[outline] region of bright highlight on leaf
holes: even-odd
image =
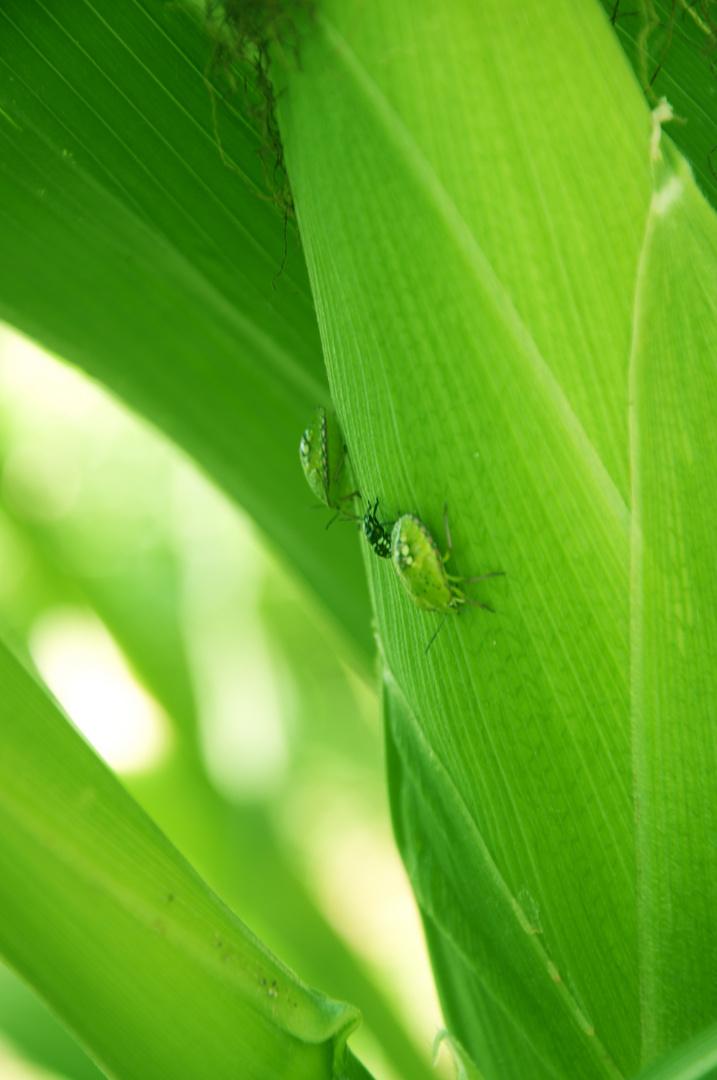
[[[154,768],[169,749],[170,736],[167,718],[157,704],[136,681],[111,637],[96,617],[88,613],[65,610],[46,615],[35,625],[30,641],[32,654],[45,681],[85,737],[111,767],[120,773]]]
[[[153,1077],[168,1069],[175,1080],[193,1080],[209,1067],[216,1078],[235,1077],[237,1060],[257,1080],[281,1077],[302,1080],[367,1075],[346,1049],[346,1038],[361,1020],[357,1011],[310,990],[274,957],[204,883],[76,733],[17,659],[4,646],[0,651],[0,672],[4,689],[0,730],[0,911],[0,950],[12,966],[25,974],[82,1042],[90,1044],[104,1071],[122,1077]],[[183,1022],[146,1022],[152,1001],[171,987]]]

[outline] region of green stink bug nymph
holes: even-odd
[[[459,614],[462,605],[467,603],[493,611],[488,605],[480,603],[465,595],[458,585],[483,580],[496,576],[502,576],[503,572],[493,572],[474,577],[465,578],[448,574],[444,566],[452,554],[452,545],[445,505],[444,511],[447,545],[446,554],[442,557],[431,534],[419,518],[411,514],[401,515],[392,526],[388,553],[401,583],[413,602],[422,610],[442,612],[444,616],[424,651],[429,650],[448,614]],[[364,531],[374,551],[384,557],[388,534],[387,526],[378,522],[376,515],[378,500],[367,512],[364,518]]]
[[[358,493],[343,437],[337,418],[322,406],[318,406],[310,423],[303,435],[300,444],[300,458],[303,470],[310,487],[321,503],[337,512],[329,525],[339,516],[352,519],[357,517],[348,508]]]

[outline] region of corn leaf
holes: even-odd
[[[712,1025],[697,1036],[691,1039],[640,1073],[636,1080],[712,1080],[717,1074],[717,1025]]]
[[[675,118],[670,124],[669,132],[677,147],[691,164],[697,183],[712,206],[717,209],[717,127],[714,116],[715,52],[717,45],[717,26],[713,20],[714,10],[711,0],[689,3],[684,0],[642,0],[626,6],[622,0],[602,0],[618,39],[632,65],[650,104],[654,106],[665,96],[674,110]]]
[[[74,546],[85,552],[92,549],[91,513],[86,503],[61,522],[26,524],[1,520],[4,529],[12,528],[28,559],[32,559],[34,584],[22,595],[41,602],[40,612],[69,604],[91,605],[121,646],[136,675],[163,708],[175,727],[174,750],[157,770],[124,779],[131,793],[209,884],[303,979],[359,1006],[367,1029],[399,1074],[427,1080],[431,1071],[405,1030],[394,1002],[328,922],[276,836],[274,804],[231,804],[209,783],[199,743],[191,679],[181,635],[179,570],[168,550],[167,536],[125,559],[120,557],[115,573],[100,577],[71,572],[63,553]],[[0,1025],[18,1047],[40,1064],[73,1077],[94,1069],[88,1061],[77,1066],[77,1051],[38,1002],[25,992],[16,1001],[17,983],[4,982],[0,971]],[[341,704],[343,723],[326,725],[335,742],[330,751],[340,761],[342,754],[354,764],[367,757],[365,743],[373,750],[369,731],[351,731],[356,722],[346,701],[334,695],[326,703],[327,710]],[[310,686],[320,676],[298,658],[293,681],[300,700],[294,706],[304,738],[312,722],[321,723],[325,688],[303,700],[302,674]],[[294,633],[326,659],[326,680],[337,678],[329,649],[302,607],[294,613]],[[26,641],[38,614],[34,604],[10,611],[6,600],[2,618],[11,617],[13,633]],[[139,514],[126,530],[127,537],[150,531]],[[280,614],[283,632],[291,634],[292,620],[284,605]],[[321,749],[315,746],[302,752],[315,755]]]
[[[397,837],[421,907],[449,1029],[487,1077],[627,1077],[717,1016],[717,981],[707,907],[717,885],[715,756],[709,670],[717,608],[707,523],[714,514],[715,447],[706,413],[715,392],[715,222],[681,158],[656,162],[660,131],[598,5],[525,3],[514,17],[502,3],[367,3],[359,14],[326,0],[303,44],[300,66],[275,61],[282,132],[334,396],[342,413],[359,487],[389,522],[407,511],[418,515],[445,551],[443,508],[447,502],[455,575],[506,574],[467,590],[496,612],[450,610],[428,654],[424,652],[442,617],[412,606],[391,564],[366,551],[383,651],[388,769]]]
[[[9,650],[3,646],[0,657],[3,691],[0,722],[0,949],[8,961],[45,998],[108,1076],[136,1080],[164,1075],[188,1079],[207,1073],[217,1077],[333,1077],[369,1076],[346,1049],[345,1040],[360,1020],[357,1011],[308,989],[261,945],[248,928],[221,903],[98,759]]]
[[[235,111],[243,91],[225,101],[220,86],[211,94],[212,44],[191,9],[154,0],[135,0],[125,6],[98,0],[55,9],[37,0],[12,0],[0,10],[0,318],[99,379],[174,438],[255,517],[276,546],[314,588],[367,659],[373,654],[365,585],[354,537],[337,527],[325,538],[326,515],[306,512],[312,500],[298,464],[298,442],[316,404],[330,401],[305,267],[292,230],[282,274],[284,216],[269,199],[258,151],[263,147],[256,130]]]

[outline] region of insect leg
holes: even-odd
[[[426,655],[438,634],[443,626],[447,616],[447,612],[444,614],[442,619],[427,645],[424,651],[424,655]]]
[[[444,521],[447,543],[447,549],[446,554],[442,557],[442,561],[445,565],[452,553],[452,541],[448,522],[447,511],[447,501],[444,505]]]
[[[486,609],[492,613],[495,613],[495,609],[491,608],[489,605],[480,603],[474,600],[469,597],[465,596],[463,600],[475,606]]]
[[[449,554],[452,550],[452,543],[448,520],[447,511],[447,501],[444,505],[444,523],[446,535],[447,545],[447,550]],[[447,554],[446,558],[449,556]]]
[[[360,492],[357,490],[347,495],[341,497],[338,501],[339,504],[351,501],[355,498],[361,499]],[[346,517],[356,519],[361,516],[350,513],[341,507],[341,513]]]
[[[347,452],[347,448],[344,444],[343,450],[333,477],[332,481],[334,484],[337,480],[346,457]]]

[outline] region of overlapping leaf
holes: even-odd
[[[603,5],[650,104],[654,106],[662,97],[666,97],[676,115],[669,127],[670,136],[691,165],[700,189],[713,207],[717,209],[717,124],[713,105],[717,78],[715,55],[717,48],[717,25],[713,0],[651,0],[627,5],[621,0],[602,0]]]
[[[174,438],[251,513],[332,610],[366,656],[372,653],[366,593],[354,537],[337,530],[325,538],[323,515],[306,513],[311,499],[298,466],[298,441],[316,403],[328,401],[324,366],[303,261],[290,229],[286,267],[280,276],[284,245],[282,213],[268,201],[256,132],[218,92],[215,129],[209,85],[212,44],[190,9],[149,0],[120,6],[101,0],[57,8],[37,0],[5,3],[0,20],[0,317],[103,381]]]
[[[653,375],[640,358],[655,322],[691,402],[713,400],[715,387],[706,339],[714,333],[713,218],[682,169],[679,216],[663,214],[675,247],[686,229],[685,256],[655,255],[654,221],[666,176],[651,173],[651,117],[598,5],[524,5],[514,18],[501,3],[476,6],[458,1],[438,10],[428,3],[363,6],[360,15],[328,2],[303,48],[301,70],[275,67],[286,86],[279,114],[334,393],[347,417],[347,437],[362,492],[380,498],[386,519],[415,511],[442,543],[442,507],[447,500],[457,573],[506,572],[473,594],[498,610],[450,616],[427,657],[423,651],[439,619],[411,607],[390,566],[368,556],[387,675],[389,760],[399,841],[420,901],[449,1025],[488,1076],[626,1076],[715,1017],[703,897],[715,894],[713,856],[687,826],[686,805],[714,830],[716,803],[707,790],[714,767],[707,669],[714,624],[707,537],[679,544],[680,613],[703,628],[683,655],[668,630],[679,600],[645,579],[636,559],[635,535],[647,545],[646,523],[629,515],[637,487],[648,481],[656,503],[648,534],[683,536],[704,528],[702,513],[688,529],[691,484],[716,462],[711,438],[700,439],[700,467],[688,480],[675,466],[676,442],[691,447],[703,428],[696,406],[678,410],[683,427],[657,421],[644,386]],[[660,378],[660,409],[673,414],[684,387],[668,374]],[[637,470],[635,455],[646,415],[658,424]],[[669,710],[646,709],[644,679]],[[715,511],[714,484],[704,483],[705,514]],[[680,1006],[668,1005],[678,970]],[[696,324],[685,354],[683,323]]]
[[[13,655],[3,645],[0,662],[3,689],[0,728],[0,951],[54,1008],[109,1076],[130,1080],[167,1075],[188,1080],[208,1070],[214,1077],[236,1077],[237,1070],[255,1077],[368,1077],[345,1047],[345,1039],[359,1019],[355,1010],[309,990],[289,972],[213,894],[83,741]]]

